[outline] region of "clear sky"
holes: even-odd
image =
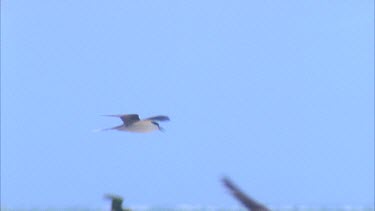
[[[220,184],[220,177],[227,175],[248,193],[264,203],[278,206],[295,204],[337,206],[351,205],[370,206],[374,203],[374,27],[373,1],[318,1],[314,0],[264,1],[237,0],[233,1],[118,0],[108,1],[80,0],[50,1],[2,0],[1,5],[1,205],[9,207],[57,207],[78,206],[101,207],[107,203],[101,196],[106,193],[115,193],[125,197],[126,204],[172,206],[180,204],[230,206],[238,204]],[[93,129],[120,125],[120,119],[102,116],[103,114],[138,113],[142,118],[161,114],[170,116],[171,122],[162,123],[166,133],[135,134],[115,131],[94,133]]]

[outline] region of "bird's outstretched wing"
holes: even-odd
[[[160,115],[158,116],[150,117],[144,120],[160,121],[169,121],[170,120],[168,116]]]
[[[139,115],[135,114],[123,114],[119,115],[104,115],[106,116],[115,117],[119,117],[123,121],[125,125],[129,125],[135,122],[140,121]]]
[[[224,184],[231,192],[234,197],[238,200],[250,211],[269,211],[271,210],[248,196],[244,193],[227,178],[223,178],[222,180]]]

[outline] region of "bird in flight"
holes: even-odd
[[[160,126],[158,122],[161,121],[168,121],[170,120],[168,116],[158,115],[160,116],[155,116],[144,119],[140,119],[138,114],[122,114],[120,115],[107,115],[105,116],[115,117],[119,117],[123,122],[123,124],[115,127],[104,129],[102,130],[115,130],[132,132],[143,133],[151,132],[157,130],[164,131],[164,129]]]
[[[112,200],[111,206],[111,210],[109,211],[131,211],[130,209],[122,208],[122,206],[123,198],[119,196],[111,194],[107,194],[104,196],[107,200],[108,199]]]
[[[224,184],[229,190],[235,198],[241,202],[249,211],[272,211],[260,203],[248,196],[244,193],[234,184],[227,178],[223,178],[222,180]]]

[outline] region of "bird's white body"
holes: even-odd
[[[98,131],[109,130],[114,130],[125,131],[130,132],[145,133],[151,132],[156,130],[165,131],[159,126],[158,121],[169,121],[169,117],[168,116],[158,115],[160,116],[155,116],[144,119],[141,120],[137,114],[123,114],[121,115],[109,115],[107,116],[118,117],[122,120],[124,124],[114,127],[100,130]]]
[[[122,125],[115,129],[122,131],[135,132],[142,133],[146,133],[151,132],[157,130],[159,130],[159,127],[153,123],[149,120],[142,120],[144,121],[139,121],[127,126],[123,125]]]

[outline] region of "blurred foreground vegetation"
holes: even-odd
[[[270,208],[274,211],[375,211],[375,208],[371,208],[361,207],[363,208],[355,207],[351,207],[331,208],[327,208],[321,207],[323,208],[295,207],[290,207],[288,208]],[[167,208],[156,207],[152,208],[132,208],[132,211],[247,211],[243,208],[211,208],[213,207],[207,208]],[[109,211],[105,209],[75,208],[33,208],[29,209],[21,208],[15,209],[17,208],[0,208],[0,211]]]

